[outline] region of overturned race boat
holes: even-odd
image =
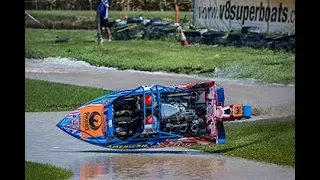
[[[224,144],[226,141],[225,131],[223,121],[231,121],[251,118],[251,106],[242,104],[225,105],[224,88],[217,87],[214,80],[205,82],[179,85],[161,85],[141,86],[135,89],[118,91],[104,95],[86,103],[73,111],[60,121],[57,125],[61,130],[76,138],[91,144],[113,149],[157,148],[179,146],[219,144]]]

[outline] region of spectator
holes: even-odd
[[[98,7],[99,9],[98,8],[100,15],[100,23],[101,33],[102,31],[102,27],[104,27],[108,35],[108,41],[111,41],[111,36],[110,25],[108,20],[109,10],[110,5],[109,4],[109,0],[101,0],[101,1]]]

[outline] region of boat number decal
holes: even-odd
[[[235,107],[235,114],[239,114],[239,107]]]
[[[237,105],[239,104],[233,106],[233,116],[236,117],[242,117],[243,113],[242,112],[242,105]]]

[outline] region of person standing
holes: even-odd
[[[109,6],[110,8],[109,0],[101,0],[101,1],[98,8],[99,8],[100,18],[100,29],[102,33],[102,27],[104,27],[108,35],[108,41],[111,41],[112,35],[111,37],[110,25],[108,21],[109,17],[108,19],[109,13]]]

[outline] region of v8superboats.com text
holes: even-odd
[[[198,18],[205,19],[213,19],[234,20],[241,21],[242,25],[247,21],[271,22],[291,23],[295,23],[295,10],[287,7],[280,3],[278,7],[270,7],[262,3],[261,1],[259,6],[239,5],[234,5],[229,1],[227,1],[226,4],[210,7],[198,7]]]

